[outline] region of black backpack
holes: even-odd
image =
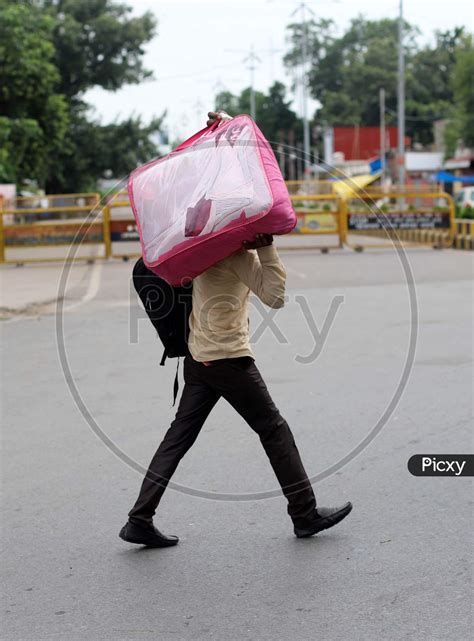
[[[160,365],[164,365],[167,358],[175,358],[189,354],[187,344],[189,333],[189,318],[192,308],[192,282],[185,286],[173,287],[146,267],[141,257],[135,264],[133,270],[133,284],[143,304],[148,317],[156,330],[164,348]],[[178,391],[176,374],[174,389],[174,401]]]

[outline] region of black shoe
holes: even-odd
[[[176,536],[168,536],[163,534],[155,527],[151,524],[149,527],[137,525],[129,521],[124,525],[119,534],[119,537],[125,541],[132,543],[139,544],[151,547],[168,547],[176,545],[180,539]]]
[[[342,506],[334,508],[317,508],[315,520],[304,528],[294,527],[294,533],[299,538],[303,538],[311,536],[321,531],[332,527],[341,521],[351,512],[352,508],[351,502],[348,502]]]

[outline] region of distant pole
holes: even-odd
[[[380,113],[380,146],[381,168],[381,173],[382,185],[385,178],[386,138],[385,119],[385,89],[381,87],[379,91]]]
[[[268,50],[261,50],[261,53],[268,53],[270,57],[270,82],[272,87],[274,85],[275,79],[274,64],[274,60],[275,54],[281,52],[281,49],[273,47],[273,40],[274,39],[270,38],[270,46]]]
[[[303,11],[303,40],[302,45],[303,59],[302,82],[302,88],[303,94],[302,98],[303,102],[303,112],[304,134],[304,160],[305,174],[308,174],[307,170],[310,166],[311,162],[310,153],[311,155],[310,142],[310,131],[308,115],[307,92],[307,83],[306,72],[307,66],[307,51],[308,47],[307,38],[307,33],[306,12],[305,14],[306,5],[303,3],[302,7]]]
[[[301,143],[297,143],[296,147],[297,149],[297,156],[296,160],[297,172],[297,180],[301,181],[301,180],[305,178],[304,173],[305,163],[301,152],[303,151]]]
[[[311,165],[311,155],[310,126],[308,116],[308,103],[307,80],[308,45],[307,21],[306,12],[308,10],[312,13],[314,13],[305,2],[301,2],[292,15],[299,11],[301,15],[302,27],[302,37],[301,60],[302,71],[301,76],[303,123],[304,149],[304,157],[305,177],[308,173],[308,170]]]
[[[400,0],[399,5],[398,36],[398,168],[399,186],[405,185],[405,67],[403,41],[403,0]]]
[[[248,68],[250,71],[250,114],[253,120],[256,120],[256,110],[255,87],[255,71],[257,63],[262,61],[256,53],[253,45],[252,45],[248,54],[243,60],[243,62],[248,63]],[[245,50],[226,49],[227,52],[236,52],[241,53]]]
[[[255,64],[253,56],[254,55],[253,46],[252,47],[250,61],[251,80],[250,89],[250,105],[251,117],[255,122],[256,118],[256,112],[255,89]]]
[[[252,44],[249,55],[243,60],[248,63],[248,67],[251,73],[250,90],[250,114],[253,120],[256,121],[256,109],[255,86],[255,71],[257,62],[261,62],[260,58],[256,54],[254,48]]]
[[[279,131],[279,146],[278,144],[279,160],[280,169],[281,171],[283,176],[285,176],[285,162],[284,143],[285,145],[284,133],[283,131]]]
[[[290,129],[288,132],[288,142],[289,148],[288,146],[289,151],[287,163],[289,176],[289,180],[291,181],[295,180],[295,157],[296,159],[295,150],[295,135],[294,130]]]
[[[334,128],[331,126],[326,126],[324,129],[323,136],[324,158],[324,162],[330,167],[332,167],[334,160]]]

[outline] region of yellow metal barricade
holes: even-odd
[[[50,208],[65,207],[83,207],[92,210],[100,203],[100,194],[96,192],[87,192],[83,193],[54,194],[50,195],[37,195],[18,197],[14,199],[14,208],[22,210],[27,209],[42,209],[46,211]]]
[[[288,189],[290,196],[296,196],[308,194],[313,195],[323,195],[334,194],[334,181],[326,180],[313,180],[309,179],[307,180],[292,180],[285,183]]]
[[[319,249],[325,253],[331,249],[341,248],[343,245],[343,229],[341,213],[342,211],[342,199],[338,196],[334,194],[300,194],[296,195],[290,195],[298,220],[297,225],[290,235],[295,236],[300,235],[323,236],[331,235],[336,237],[337,243],[333,245],[294,245],[287,248],[296,249],[309,249],[307,248]]]
[[[457,249],[463,249],[470,250],[474,249],[474,219],[456,219],[455,222],[456,234],[454,240],[454,247]]]
[[[346,245],[357,251],[361,251],[365,248],[387,247],[386,241],[396,239],[415,245],[424,244],[441,248],[452,246],[455,232],[455,208],[453,198],[445,192],[418,192],[400,191],[383,192],[377,191],[365,191],[363,195],[346,199],[343,203],[343,209],[341,219],[343,228],[342,236]],[[368,242],[368,237],[384,237],[385,243]]]
[[[387,247],[387,240],[397,238],[409,244],[422,244],[443,247],[451,246],[461,249],[474,249],[474,220],[454,220],[455,209],[452,197],[448,193],[416,190],[411,191],[394,189],[389,192],[375,187],[346,199],[330,191],[332,181],[295,181],[289,183],[290,195],[298,220],[295,230],[290,235],[294,244],[281,248],[288,249],[317,249],[323,252],[347,246],[358,251],[371,247]],[[75,252],[74,260],[93,260],[97,258],[134,258],[141,255],[137,225],[126,192],[117,192],[102,209],[98,193],[26,197],[15,200],[18,206],[13,209],[2,209],[2,200],[0,196],[0,263],[15,263],[61,261],[65,259],[66,248],[72,244],[83,245],[92,249],[87,256]],[[335,244],[308,244],[296,241],[296,237],[335,236]],[[71,204],[65,206],[55,206],[67,198]],[[41,198],[47,206],[33,207]],[[54,251],[55,247],[64,249],[62,257]],[[384,242],[372,242],[373,237],[384,238]],[[15,250],[22,250],[20,257]]]
[[[364,194],[369,194],[373,197],[377,196],[379,199],[389,194],[402,194],[406,193],[422,195],[423,194],[430,194],[431,196],[434,194],[443,192],[439,185],[434,182],[412,182],[414,183],[401,185],[393,184],[385,186],[383,185],[370,185],[364,188]]]
[[[333,245],[324,244],[314,245],[294,245],[288,248],[295,249],[319,249],[324,252],[343,246],[341,212],[341,198],[333,194],[300,194],[290,196],[295,209],[298,220],[297,226],[290,235],[299,236],[335,236],[337,240]],[[141,255],[138,230],[129,201],[114,199],[109,202],[110,218],[111,257],[126,259],[137,257]],[[118,193],[117,198],[121,197]]]
[[[124,199],[124,193],[119,192],[110,200],[107,207],[110,213],[109,224],[110,252],[110,256],[124,260],[141,256],[141,250],[138,229],[128,197]]]
[[[115,200],[118,202],[126,202],[130,203],[129,198],[128,190],[127,189],[123,189],[113,194],[111,198],[109,198],[109,202],[113,202]]]
[[[91,205],[81,206],[17,209],[0,210],[0,261],[4,263],[13,263],[17,264],[43,262],[52,262],[68,260],[93,260],[97,258],[107,257],[107,244],[110,238],[108,226],[108,213],[106,209],[91,214]],[[86,256],[76,253],[69,259],[67,251],[55,252],[55,248],[66,249],[72,245],[84,245],[89,248],[98,247],[99,253],[90,251]],[[45,247],[50,251],[44,252]],[[104,247],[104,252],[99,248]]]

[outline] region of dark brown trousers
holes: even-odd
[[[196,361],[190,356],[186,356],[184,363],[184,376],[185,384],[176,415],[151,462],[136,502],[129,514],[130,521],[139,524],[150,524],[163,494],[181,459],[194,443],[206,419],[221,396],[228,401],[258,435],[284,494],[288,501],[288,513],[297,527],[304,527],[315,514],[316,499],[299,454],[291,430],[273,402],[252,357],[245,357],[215,360],[208,366]]]

